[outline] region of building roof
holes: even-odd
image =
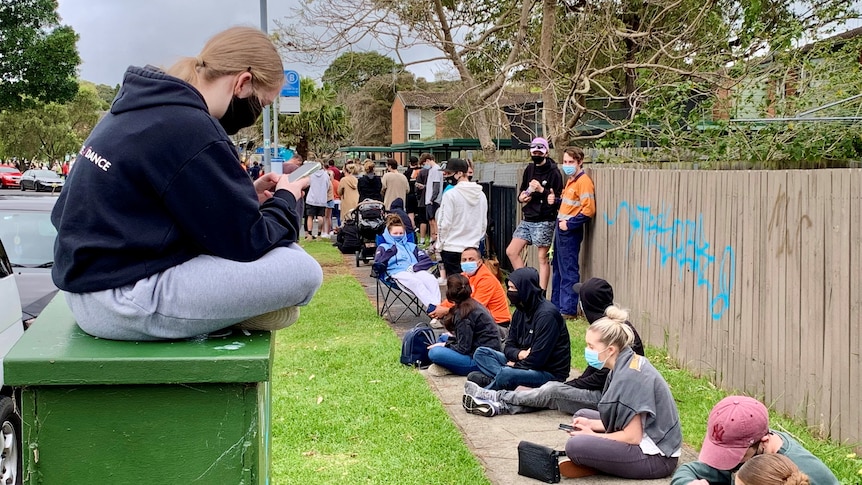
[[[462,99],[463,93],[412,91],[402,91],[397,94],[405,108],[436,109],[447,109],[458,104]],[[518,93],[504,92],[497,98],[500,106],[524,105],[530,103],[534,103],[541,102],[541,93]]]

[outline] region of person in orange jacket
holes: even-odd
[[[506,292],[497,276],[489,268],[482,258],[478,248],[468,247],[461,252],[461,264],[462,274],[468,278],[472,291],[472,297],[488,309],[498,326],[504,329],[508,328],[511,318]],[[434,318],[443,318],[454,304],[444,299],[430,315]]]
[[[554,194],[549,195],[549,204],[557,203],[559,208],[557,226],[553,240],[552,285],[551,302],[557,307],[566,319],[572,319],[577,314],[578,302],[578,295],[573,289],[574,284],[580,282],[579,267],[579,255],[585,232],[585,227],[596,213],[595,190],[593,182],[583,169],[584,151],[576,146],[564,150],[562,170],[568,178],[559,200],[554,201]]]

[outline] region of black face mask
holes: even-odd
[[[542,164],[545,160],[545,156],[539,155],[540,156],[533,155],[531,158],[532,162],[536,164]]]
[[[263,111],[262,105],[259,99],[254,94],[246,98],[233,97],[225,113],[219,120],[220,123],[228,135],[234,135],[241,129],[253,125]]]
[[[507,296],[510,302],[519,310],[523,310],[523,303],[521,300],[517,291],[507,290]]]
[[[457,181],[454,175],[453,176],[449,176],[444,178],[444,182],[449,185],[454,185],[458,182]]]

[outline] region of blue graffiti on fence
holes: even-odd
[[[654,252],[657,252],[660,265],[664,267],[671,261],[676,263],[679,279],[683,279],[687,270],[693,272],[697,286],[703,287],[707,290],[711,315],[714,320],[720,319],[730,306],[730,293],[733,287],[735,274],[735,261],[733,248],[729,245],[725,247],[718,264],[718,272],[711,279],[707,275],[707,270],[717,262],[704,233],[702,213],[694,219],[680,219],[671,217],[671,206],[664,204],[655,213],[650,206],[639,205],[633,206],[626,201],[622,201],[618,206],[615,215],[611,219],[606,212],[603,217],[609,226],[616,224],[623,212],[627,215],[631,231],[627,243],[627,253],[630,249],[635,237],[639,235],[647,252],[646,265],[651,266]]]

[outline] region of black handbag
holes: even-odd
[[[557,451],[551,448],[531,442],[524,441],[520,441],[518,445],[518,474],[547,483],[559,483],[561,479],[558,458],[565,455],[565,451]]]

